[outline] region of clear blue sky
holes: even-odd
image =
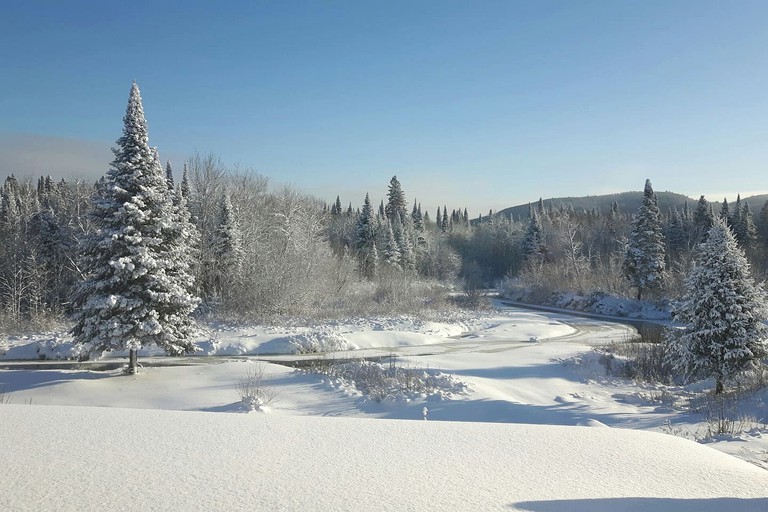
[[[108,169],[108,148],[119,135],[131,80],[139,82],[150,129],[150,143],[178,167],[192,151],[217,154],[227,163],[253,168],[277,183],[291,183],[319,197],[360,204],[367,190],[377,200],[384,196],[390,176],[397,174],[410,201],[415,195],[430,212],[438,205],[469,207],[471,215],[545,197],[639,190],[649,177],[657,188],[720,200],[723,196],[768,191],[768,1],[752,1],[512,1],[221,1],[46,2],[12,0],[3,3],[0,21],[0,174],[70,173],[95,176]]]

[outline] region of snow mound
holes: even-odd
[[[644,510],[685,512],[758,511],[768,510],[768,472],[723,453],[680,438],[646,432],[607,428],[331,418],[75,407],[3,405],[0,420],[4,476],[0,481],[0,509],[20,512],[56,509],[60,511],[161,510],[207,511],[298,510],[309,511],[344,510],[470,510],[587,511]]]

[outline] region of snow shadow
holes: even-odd
[[[122,373],[118,374],[111,372],[75,371],[55,370],[13,371],[13,370],[0,373],[0,385],[3,391],[7,393],[40,388],[59,384],[76,380],[95,380],[122,376]]]
[[[385,403],[358,402],[358,408],[367,413],[376,413],[387,419],[422,419],[421,411],[425,405],[428,409],[428,419],[436,421],[456,421],[572,426],[589,424],[589,420],[596,420],[607,426],[623,426],[630,418],[624,413],[600,413],[583,404],[565,403],[543,406],[500,400],[480,399],[482,400],[429,400],[406,405],[402,404],[391,405]]]
[[[571,372],[563,371],[563,367],[562,362],[554,361],[550,363],[522,366],[511,366],[484,368],[452,369],[446,372],[459,376],[465,376],[504,380],[509,380],[533,378],[538,379],[556,378],[576,382],[583,382],[583,378]]]
[[[509,507],[518,510],[533,512],[643,512],[651,511],[658,512],[720,512],[724,511],[735,512],[765,512],[768,508],[768,498],[754,498],[748,499],[724,497],[720,498],[685,499],[681,498],[651,498],[630,497],[626,498],[605,498],[562,500],[533,501],[513,503]]]

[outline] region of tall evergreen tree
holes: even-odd
[[[529,224],[523,239],[522,246],[523,254],[527,260],[536,259],[545,259],[547,254],[547,250],[542,227],[539,217],[538,209],[535,209],[529,205],[529,213],[530,215]]]
[[[231,288],[240,278],[244,257],[242,246],[242,236],[239,224],[235,216],[229,193],[225,193],[222,197],[217,226],[209,242],[211,246],[208,252],[211,258],[207,263],[207,274],[212,293],[226,300],[231,294]]]
[[[656,289],[662,286],[665,267],[665,249],[660,214],[650,180],[646,180],[643,201],[638,213],[633,220],[632,229],[627,245],[623,267],[625,275],[637,290],[637,297],[639,301],[645,291]]]
[[[729,207],[727,200],[727,198],[724,198],[721,206],[720,213],[719,217],[727,223],[729,223],[731,215]]]
[[[378,257],[378,252],[376,248],[376,221],[368,192],[366,194],[362,210],[357,220],[355,246],[360,264],[361,273],[365,276],[370,278],[375,274]]]
[[[173,205],[162,167],[148,144],[148,133],[139,89],[134,81],[131,88],[122,135],[117,141],[114,160],[93,200],[91,215],[98,229],[83,241],[81,265],[85,278],[77,290],[74,335],[76,343],[84,344],[93,352],[130,349],[131,371],[136,371],[136,355],[139,347],[155,343],[174,356],[192,352],[195,347],[191,338],[196,329],[191,314],[200,301],[188,291],[193,278],[172,260],[176,248],[167,247],[170,240],[174,240]]]
[[[703,241],[707,233],[713,224],[713,217],[710,205],[709,204],[704,195],[701,195],[697,203],[696,209],[694,210],[692,215],[693,231],[693,240],[697,243]],[[739,204],[737,200],[737,209]]]
[[[165,169],[167,186],[168,186],[169,190],[173,190],[175,186],[172,167],[170,161],[168,161],[167,160]]]
[[[386,216],[391,220],[398,216],[404,218],[407,213],[407,203],[405,195],[397,176],[393,176],[390,181],[387,197],[388,197],[387,203],[385,209]]]
[[[671,332],[668,336],[672,364],[692,377],[714,377],[716,384],[716,393],[722,393],[726,380],[738,373],[753,366],[768,355],[768,328],[764,323],[768,318],[765,296],[761,286],[755,284],[750,274],[749,265],[732,232],[721,219],[717,219],[709,232],[705,242],[699,245],[696,256],[697,263],[686,280],[686,293],[675,314],[675,318],[686,327],[682,334]]]

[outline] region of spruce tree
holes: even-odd
[[[643,201],[638,213],[633,220],[631,233],[627,243],[623,268],[626,277],[637,290],[637,297],[639,301],[645,291],[657,289],[662,287],[665,267],[665,249],[660,214],[650,180],[646,180]]]
[[[375,275],[378,257],[378,252],[375,245],[376,233],[375,217],[368,192],[366,195],[363,207],[357,220],[355,246],[360,264],[361,273],[365,276],[370,278]]]
[[[522,242],[522,248],[524,256],[526,260],[537,259],[545,259],[547,254],[547,250],[542,227],[539,217],[538,210],[529,205],[529,216],[530,214],[529,224]]]
[[[398,216],[403,217],[407,214],[407,202],[403,191],[401,185],[396,176],[393,176],[390,181],[387,197],[388,198],[385,210],[386,216],[391,220]]]
[[[391,221],[387,221],[386,242],[382,256],[384,263],[394,268],[400,268],[400,250],[395,236],[393,230]]]
[[[235,216],[229,193],[222,195],[217,225],[211,237],[209,254],[211,258],[207,263],[207,274],[210,281],[211,292],[215,295],[226,299],[232,295],[232,287],[240,280],[244,256],[242,246],[242,236],[239,224]]]
[[[716,219],[708,234],[706,241],[698,246],[695,266],[686,280],[686,293],[676,310],[675,318],[686,327],[681,334],[670,331],[667,338],[670,345],[670,360],[677,369],[683,371],[690,377],[714,377],[716,385],[716,393],[722,393],[727,379],[744,370],[751,368],[768,355],[768,328],[764,323],[768,318],[765,295],[760,285],[755,284],[750,274],[750,267],[732,232],[721,219]]]
[[[713,216],[709,202],[706,200],[704,195],[701,195],[697,203],[696,209],[693,211],[692,216],[693,241],[696,243],[703,241],[707,233],[713,224]],[[739,202],[737,200],[736,207],[737,211],[739,207]]]
[[[724,198],[721,206],[720,213],[720,218],[723,220],[727,223],[729,223],[731,215],[729,207],[727,200],[727,198]]]
[[[130,349],[131,372],[136,371],[136,355],[139,347],[156,344],[173,356],[193,352],[195,347],[191,338],[196,327],[190,316],[200,301],[188,291],[193,278],[173,258],[185,249],[174,233],[178,228],[174,222],[173,203],[161,164],[148,144],[148,134],[139,89],[134,81],[131,88],[122,135],[117,141],[117,148],[113,150],[115,158],[92,201],[91,216],[98,229],[82,241],[81,262],[84,278],[77,291],[74,333],[75,342],[86,345],[91,352]]]
[[[173,190],[175,186],[174,184],[174,180],[172,167],[170,161],[167,161],[165,170],[166,176],[166,180],[169,190]]]

